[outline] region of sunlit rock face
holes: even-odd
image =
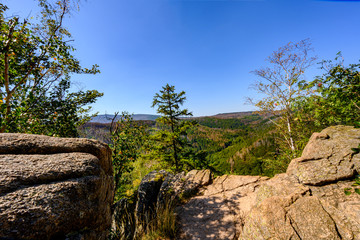
[[[360,145],[360,129],[347,126],[336,126],[325,129],[319,133],[314,133],[300,158],[292,160],[286,173],[277,175],[273,178],[254,176],[234,176],[230,175],[218,177],[210,185],[200,188],[200,193],[178,209],[179,223],[179,239],[237,239],[241,240],[284,239],[307,239],[311,240],[320,239],[360,239],[360,195],[356,194],[346,195],[343,189],[352,187],[356,174],[360,173],[360,154],[352,150]]]
[[[107,145],[95,140],[66,138],[57,138],[37,135],[17,134],[6,134],[0,134],[0,238],[9,239],[107,239],[108,233],[111,223],[111,204],[113,203],[114,191],[113,176],[111,158],[111,151]]]
[[[303,152],[301,157],[292,161],[288,168],[287,173],[298,179],[302,184],[311,185],[323,185],[344,179],[350,179],[360,172],[360,154],[354,154],[353,148],[357,148],[360,140],[360,129],[347,126],[334,126],[323,130],[322,132],[313,134]]]

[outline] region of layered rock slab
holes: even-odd
[[[311,137],[308,143],[304,149],[301,157],[293,160],[290,164],[287,170],[288,175],[293,175],[300,183],[308,185],[323,185],[340,180],[352,178],[358,173],[360,173],[360,154],[355,154],[352,149],[358,147],[360,142],[360,130],[350,126],[334,126],[325,129],[319,133],[314,133]]]
[[[82,139],[56,138],[44,136],[20,134],[0,134],[0,238],[21,239],[51,239],[55,238],[64,239],[106,239],[111,222],[111,206],[114,194],[111,161],[111,151],[107,145],[94,140]]]

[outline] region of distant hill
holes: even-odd
[[[249,116],[254,114],[254,112],[252,111],[249,111],[245,112],[239,112],[225,113],[221,113],[211,116],[211,117],[223,119],[237,118],[241,118],[245,116]]]
[[[102,114],[104,115],[99,115],[91,119],[90,122],[105,123],[111,123],[111,122],[115,115],[111,114]],[[148,120],[155,121],[159,116],[160,115],[142,114],[134,114],[132,116],[134,120]],[[120,115],[118,115],[116,119],[116,121],[120,119]]]

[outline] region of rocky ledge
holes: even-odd
[[[352,186],[355,176],[360,173],[360,153],[356,153],[352,148],[358,148],[360,141],[360,129],[346,126],[336,126],[325,129],[319,133],[314,133],[300,158],[292,160],[286,173],[277,175],[272,178],[253,176],[222,176],[215,179],[212,184],[202,187],[198,196],[194,197],[187,203],[179,208],[178,212],[180,228],[179,239],[219,239],[260,240],[264,239],[293,240],[305,239],[310,240],[333,240],[337,239],[356,240],[360,239],[360,195],[356,194],[346,195],[343,190]]]
[[[17,134],[0,134],[0,239],[107,239],[108,231],[111,224],[111,208],[114,192],[111,159],[111,151],[107,145],[95,140],[66,138],[57,138],[37,135]]]

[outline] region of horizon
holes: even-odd
[[[207,115],[197,116],[181,117],[184,118],[194,118],[209,117],[213,117],[219,115],[235,114],[240,113],[252,113],[257,111],[241,111],[239,112],[226,112],[217,113],[213,115]],[[156,116],[161,116],[161,115],[157,113],[153,114],[141,113],[130,113],[128,112],[131,116],[138,115]],[[115,116],[115,114],[113,113],[99,113],[94,117],[101,116]],[[119,117],[121,114],[121,112],[119,112],[118,115]]]
[[[150,1],[140,0],[129,1],[125,0],[110,0],[105,4],[100,1],[89,0],[81,3],[80,12],[73,12],[71,18],[65,20],[65,25],[73,36],[76,56],[85,68],[95,64],[100,65],[101,74],[94,76],[77,75],[72,78],[75,84],[74,89],[95,89],[105,94],[93,105],[93,113],[106,114],[125,111],[132,113],[157,115],[156,109],[150,107],[154,95],[167,83],[175,86],[176,92],[185,91],[187,99],[183,107],[188,109],[195,116],[210,116],[222,113],[256,111],[255,107],[245,104],[245,97],[260,97],[254,90],[250,90],[251,85],[259,78],[249,72],[269,65],[264,61],[271,53],[289,42],[296,42],[310,37],[319,63],[322,59],[329,60],[334,59],[337,52],[341,51],[347,64],[359,62],[360,50],[358,46],[360,35],[357,30],[360,20],[359,10],[360,1],[321,1],[309,0],[287,1],[283,0],[205,1],[170,0],[154,0]],[[34,15],[37,10],[35,1],[21,1],[17,0],[6,3],[9,7],[8,14],[16,14],[25,17]],[[322,73],[315,64],[305,74],[307,81]]]

